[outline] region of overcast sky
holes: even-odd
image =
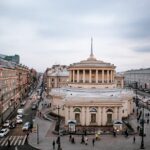
[[[0,0],[0,54],[10,55],[19,54],[21,59],[21,63],[34,68],[39,71],[45,71],[46,67],[50,67],[54,64],[63,64],[68,65],[72,63],[81,61],[89,57],[90,51],[90,40],[93,36],[93,42],[94,56],[98,59],[115,64],[117,67],[116,71],[123,71],[133,69],[145,68],[150,67],[150,0]]]

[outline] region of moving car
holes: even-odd
[[[8,128],[5,128],[1,129],[0,133],[0,137],[3,137],[8,134],[10,130]]]
[[[30,122],[27,122],[23,125],[22,130],[25,131],[26,131],[32,128],[32,126]]]
[[[6,120],[3,125],[3,127],[9,127],[10,123],[10,120]]]

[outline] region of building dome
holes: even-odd
[[[114,88],[117,86],[114,84],[115,68],[114,64],[109,63],[99,60],[98,60],[94,57],[93,50],[93,41],[91,38],[91,52],[89,58],[86,59],[76,63],[71,64],[68,69],[69,71],[69,86],[74,87],[92,88]]]

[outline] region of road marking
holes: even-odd
[[[24,145],[27,137],[27,135],[25,135],[23,141],[22,140],[22,145]]]
[[[7,142],[9,137],[6,137],[1,145],[2,147],[5,143],[6,142]]]
[[[7,139],[9,139],[10,142],[12,140],[10,139],[14,136],[11,136]],[[6,147],[8,144],[8,142],[6,142],[5,145]]]
[[[18,144],[19,146],[21,144],[23,137],[24,136],[20,136]]]
[[[11,145],[12,145],[16,137],[17,136],[14,136],[10,144]]]
[[[4,138],[1,138],[0,140],[0,144],[3,142]]]
[[[15,146],[17,143],[20,137],[21,136],[17,136],[17,138],[13,145]]]

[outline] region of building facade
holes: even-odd
[[[63,65],[53,65],[52,68],[48,68],[45,73],[45,79],[46,87],[48,92],[53,88],[58,88],[67,86],[68,82],[69,72],[67,70],[67,66]]]
[[[137,84],[138,88],[149,89],[150,91],[150,68],[145,69],[131,70],[124,72],[125,81],[125,85],[128,86],[135,87],[135,82],[137,82]]]
[[[50,94],[52,98],[54,107],[59,105],[63,107],[60,111],[60,114],[65,117],[65,125],[68,126],[68,122],[72,120],[76,122],[76,126],[111,126],[115,120],[122,120],[122,118],[127,118],[133,111],[133,92],[129,90],[122,89],[123,78],[121,77],[117,80],[121,82],[118,84],[120,88],[117,88],[117,82],[115,82],[115,65],[101,61],[96,59],[93,54],[92,43],[91,45],[91,53],[89,58],[78,63],[71,64],[68,69],[69,71],[69,82],[67,87],[63,87],[58,89],[55,88],[51,90]],[[56,114],[58,110],[54,110]]]
[[[0,117],[2,116],[4,112],[9,110],[9,111],[8,115],[10,113],[19,105],[23,98],[25,98],[28,94],[30,90],[32,78],[31,71],[28,67],[21,65],[19,65],[13,62],[4,60],[0,58]],[[0,122],[2,122],[1,119]]]

